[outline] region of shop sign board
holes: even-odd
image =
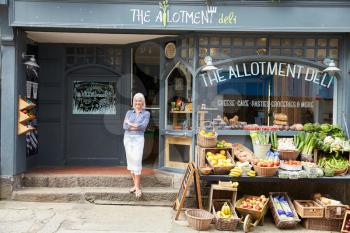
[[[117,83],[112,81],[113,82],[79,81],[74,81],[73,84],[73,101],[72,99],[73,114],[116,114],[116,92],[115,88]]]
[[[320,70],[316,68],[300,64],[291,63],[278,61],[252,61],[250,62],[245,62],[227,65],[228,66],[221,67],[214,71],[206,72],[199,74],[201,80],[207,88],[208,87],[226,82],[227,81],[232,79],[255,78],[260,78],[266,75],[273,75],[277,76],[281,78],[290,78],[298,80],[307,82],[311,82],[324,88],[329,89],[332,85],[334,81],[334,76],[330,76],[326,73],[324,73]]]
[[[92,1],[23,1],[15,0],[11,7],[10,25],[18,27],[45,27],[68,28],[125,29],[151,29],[158,30],[171,29],[175,30],[222,31],[285,31],[293,32],[297,31],[308,32],[350,32],[348,8],[338,5],[327,7],[316,4],[312,7],[300,7],[280,4],[250,5],[233,3],[224,5],[216,4],[207,6],[204,1],[199,4],[187,2],[180,4],[180,0],[174,3],[168,0],[160,1],[144,1],[144,3],[135,4],[106,1],[96,3]],[[337,16],[335,17],[324,17],[324,15]]]

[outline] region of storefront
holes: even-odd
[[[1,12],[9,15],[7,24],[1,24],[1,29],[13,34],[12,42],[2,46],[9,55],[2,56],[2,67],[10,63],[2,72],[1,113],[1,157],[2,175],[14,176],[34,166],[98,165],[125,165],[121,126],[125,113],[131,106],[131,96],[139,91],[145,94],[147,107],[151,114],[151,123],[146,135],[145,163],[156,168],[173,171],[183,171],[187,163],[195,160],[196,134],[204,125],[219,119],[227,123],[217,126],[219,138],[251,147],[249,125],[270,126],[274,124],[274,114],[281,113],[288,115],[288,125],[299,123],[335,123],[344,126],[349,123],[350,109],[348,102],[350,95],[346,88],[350,85],[349,68],[350,41],[349,8],[347,1],[295,2],[213,1],[209,6],[205,1],[162,1],[158,3],[109,2],[99,3],[81,1],[60,3],[47,1],[9,1],[0,5]],[[38,119],[38,152],[28,155],[25,137],[17,134],[18,95],[25,96],[26,76],[21,53],[35,56],[40,67],[37,109]],[[333,77],[321,72],[327,67],[330,59],[342,70]],[[218,70],[203,73],[204,59],[209,54]],[[296,132],[289,130],[279,130],[278,135],[291,136]]]

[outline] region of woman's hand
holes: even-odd
[[[138,129],[138,128],[134,126],[130,126],[129,130],[133,131],[137,131]],[[136,124],[135,123],[135,125],[136,125]]]

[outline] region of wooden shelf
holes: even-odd
[[[18,135],[24,134],[35,129],[35,128],[31,126],[21,125],[23,124],[18,124]]]
[[[29,116],[21,111],[19,111],[18,114],[18,122],[20,123],[24,123],[24,122],[36,119],[37,118],[33,115]]]
[[[170,111],[170,113],[177,114],[182,114],[180,113],[185,114],[189,114],[193,112],[191,111]]]
[[[29,103],[25,100],[20,97],[19,98],[18,108],[21,112],[21,110],[30,109],[36,106],[34,103],[30,102]]]

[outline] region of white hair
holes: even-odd
[[[134,101],[137,99],[141,100],[143,104],[143,108],[146,108],[145,98],[143,94],[142,93],[138,93],[134,95],[133,100],[133,106],[135,109]]]

